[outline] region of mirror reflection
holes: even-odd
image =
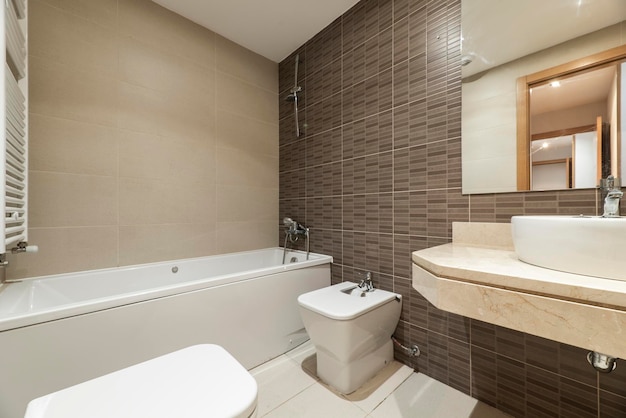
[[[518,165],[529,165],[528,170],[518,168],[518,189],[543,190],[577,188],[592,188],[599,184],[600,179],[611,175],[620,177],[619,156],[619,127],[622,123],[618,114],[622,100],[619,93],[619,85],[624,83],[621,79],[621,47],[613,54],[604,53],[602,57],[607,62],[596,65],[597,57],[589,57],[585,61],[585,66],[590,68],[567,73],[558,68],[556,75],[546,70],[540,75],[546,81],[528,82],[528,76],[520,80],[528,102],[527,112],[523,109],[518,109],[518,136],[519,145],[528,149],[528,157],[518,152]],[[524,101],[518,101],[518,106],[524,106]]]
[[[620,63],[614,64],[612,69],[598,75],[597,87],[584,87],[585,80],[575,81],[577,76],[592,77],[590,65],[547,78],[537,79],[528,84],[526,90],[520,92],[517,80],[622,46],[626,43],[626,2],[619,0],[595,0],[552,2],[529,0],[521,7],[509,7],[498,0],[463,0],[462,5],[462,32],[463,93],[462,126],[463,193],[487,193],[537,189],[552,189],[596,187],[598,178],[610,173],[621,177],[621,161],[626,163],[620,141],[622,127],[619,100],[619,91],[625,84],[618,80],[623,72]],[[526,143],[520,146],[519,107],[520,95],[528,91]],[[549,85],[556,79],[562,84],[558,89]],[[603,120],[598,131],[598,115]],[[583,91],[591,92],[590,96],[580,95]],[[519,168],[523,158],[525,168]],[[536,98],[545,94],[546,99]]]

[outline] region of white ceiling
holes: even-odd
[[[255,52],[275,62],[279,62],[353,6],[359,0],[226,0],[152,0],[157,3]]]
[[[468,76],[512,60],[616,23],[626,19],[626,0],[525,0],[521,1],[485,0],[462,0],[462,54],[472,57],[473,62],[463,69],[463,77]],[[279,62],[358,2],[354,0],[153,0],[157,3],[275,62]]]

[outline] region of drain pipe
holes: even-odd
[[[405,346],[398,340],[397,340],[395,336],[392,336],[391,338],[394,344],[404,350],[406,354],[412,357],[418,357],[421,355],[421,351],[417,345],[413,345],[410,347]]]
[[[609,373],[616,369],[617,364],[616,361],[617,359],[613,357],[600,353],[594,352],[589,352],[587,355],[587,361],[598,371],[605,373]]]

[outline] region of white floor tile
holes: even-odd
[[[370,413],[407,379],[414,374],[413,369],[396,361],[393,361],[375,376],[354,392],[348,395],[343,395],[346,399],[351,401],[357,406],[367,413]]]
[[[291,359],[285,355],[283,355],[251,370],[250,372],[256,379],[258,386],[258,416],[260,417],[292,398],[315,383],[316,381],[305,372]]]
[[[318,418],[322,417],[327,418],[364,418],[367,414],[362,410],[351,402],[337,395],[326,388],[319,384],[314,384],[274,410],[264,417],[271,418]]]
[[[479,417],[500,418],[509,416],[476,400],[423,374],[413,374],[396,389],[394,393],[390,396],[371,413],[372,418],[416,417],[425,418],[448,418],[452,417],[459,418]]]
[[[304,360],[311,356],[315,355],[316,352],[315,347],[310,339],[304,343],[290,351],[286,353],[287,356],[298,364],[301,365]]]

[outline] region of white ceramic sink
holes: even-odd
[[[626,281],[626,217],[613,218],[570,216],[514,216],[511,221],[512,225],[512,235],[516,253],[521,261],[542,267],[566,272]]]

